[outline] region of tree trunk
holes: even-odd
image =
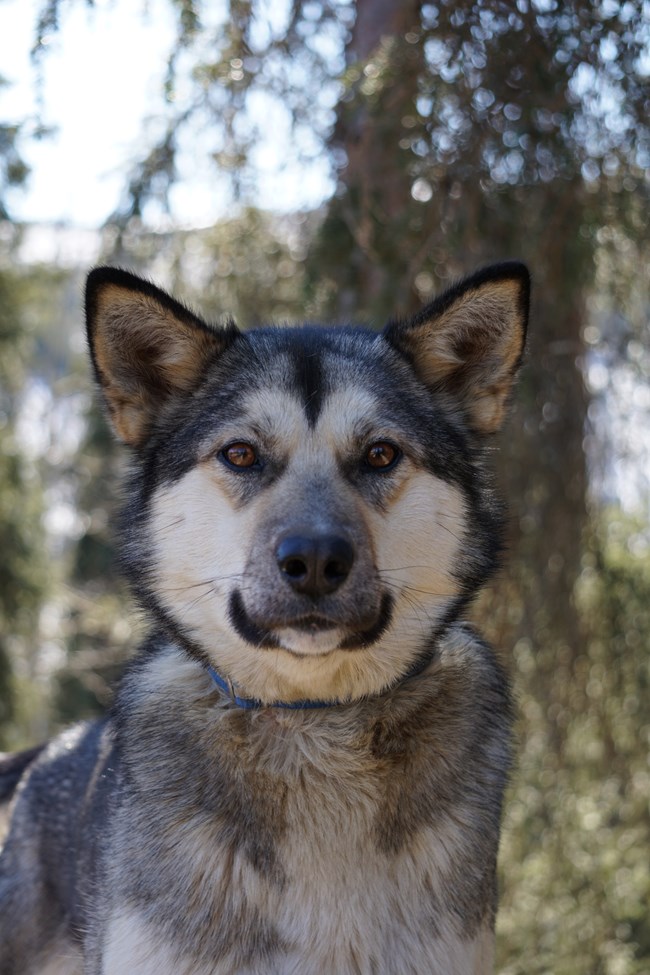
[[[419,40],[420,0],[358,0],[356,19],[346,51],[347,70],[350,86],[339,106],[331,147],[335,158],[344,156],[346,161],[340,173],[339,186],[311,258],[320,278],[329,277],[331,284],[326,303],[328,312],[338,319],[368,316],[379,326],[390,316],[413,309],[415,303],[409,246],[418,236],[418,215],[412,207],[410,167],[411,150],[406,141],[414,113],[419,77],[423,68],[423,50]]]

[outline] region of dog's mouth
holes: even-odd
[[[327,617],[315,614],[298,618],[289,624],[291,628],[300,632],[311,633],[317,633],[338,628],[339,624]]]
[[[390,625],[393,609],[393,600],[389,593],[383,594],[378,612],[374,618],[361,620],[353,625],[324,614],[314,613],[261,623],[253,619],[246,608],[239,590],[233,590],[229,603],[229,614],[231,625],[242,639],[259,649],[284,649],[297,656],[308,656],[321,655],[338,650],[353,651],[366,648],[376,642]]]

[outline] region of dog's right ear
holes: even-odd
[[[239,333],[233,323],[221,329],[212,329],[188,309],[154,285],[124,270],[100,266],[89,273],[86,289],[86,322],[91,355],[97,379],[102,391],[114,429],[120,439],[134,447],[142,445],[148,436],[153,420],[170,400],[190,393],[197,387],[209,363],[225,349]]]
[[[460,409],[469,428],[481,436],[497,432],[503,423],[515,376],[522,358],[528,319],[530,280],[527,268],[519,262],[506,262],[487,267],[444,292],[410,321],[389,323],[384,332],[385,339],[410,362],[416,375],[429,389],[439,391],[455,409]]]

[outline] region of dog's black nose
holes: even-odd
[[[354,551],[352,545],[344,538],[333,536],[287,536],[280,541],[276,550],[277,562],[281,572],[295,591],[314,597],[321,596],[331,593],[341,586],[350,573],[354,560]]]

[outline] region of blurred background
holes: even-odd
[[[650,695],[650,383],[650,232],[650,3],[639,0],[452,0],[147,0],[0,0],[0,748],[33,745],[70,720],[95,714],[110,703],[111,687],[142,626],[115,574],[110,526],[124,457],[111,440],[92,394],[80,313],[84,274],[97,262],[114,262],[149,276],[213,320],[232,313],[243,328],[262,321],[353,320],[381,327],[389,317],[410,313],[462,273],[503,258],[523,258],[533,271],[534,295],[528,354],[512,417],[492,460],[510,508],[509,562],[473,612],[513,673],[518,703],[518,759],[506,811],[501,861],[502,906],[498,925],[499,971],[507,975],[647,975],[650,970]]]

